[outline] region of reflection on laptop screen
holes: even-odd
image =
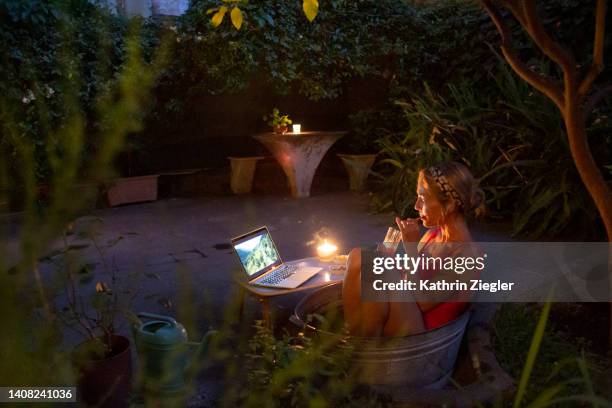
[[[246,240],[235,245],[235,249],[239,257],[241,262],[248,274],[250,276],[266,268],[279,260],[279,256],[269,235],[265,229],[258,234]]]

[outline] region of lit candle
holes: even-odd
[[[329,282],[331,281],[331,277],[330,272],[325,272],[324,276],[324,280],[325,282]]]
[[[317,248],[317,254],[320,260],[325,261],[331,261],[335,257],[338,247],[335,245],[327,242],[327,240],[324,240],[323,244],[319,245]]]
[[[292,131],[297,134],[301,133],[301,124],[293,124],[292,127]]]

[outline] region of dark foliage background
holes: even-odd
[[[225,156],[262,152],[249,135],[267,128],[261,117],[276,106],[306,129],[348,129],[352,132],[335,147],[336,151],[383,152],[377,170],[382,177],[375,199],[376,207],[401,212],[410,207],[417,168],[447,157],[468,163],[487,191],[491,216],[514,218],[515,232],[537,235],[579,231],[580,236],[597,236],[596,212],[573,167],[559,115],[548,100],[519,80],[496,54],[499,37],[488,16],[474,2],[452,1],[418,4],[388,0],[328,1],[312,24],[305,19],[299,2],[264,0],[240,6],[245,17],[241,30],[236,30],[227,19],[217,28],[213,28],[206,10],[219,5],[217,0],[195,0],[186,14],[176,19],[151,19],[140,25],[140,43],[145,56],[150,56],[162,37],[169,36],[174,41],[169,62],[164,68],[148,106],[143,129],[131,135],[116,168],[125,175],[150,173],[181,168],[225,166]],[[32,143],[38,153],[37,174],[42,183],[52,172],[42,153],[54,144],[53,136],[68,112],[59,95],[78,83],[79,105],[86,115],[88,129],[100,128],[95,109],[95,95],[111,87],[114,73],[125,57],[123,38],[131,21],[84,0],[57,0],[52,2],[5,0],[0,2],[0,43],[1,47],[0,92],[3,96],[3,114],[19,120],[19,137]],[[540,1],[540,11],[551,34],[573,51],[583,68],[588,66],[592,46],[594,1]],[[590,116],[589,138],[604,173],[610,178],[609,106],[604,102]],[[515,23],[513,27],[520,53],[534,68],[548,72],[555,69],[531,45]],[[0,146],[10,154],[17,141],[3,135]],[[610,68],[606,68],[595,89],[610,83]],[[101,142],[92,136],[86,140],[88,152],[94,152]]]

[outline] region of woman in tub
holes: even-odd
[[[466,166],[456,162],[444,162],[420,171],[417,186],[417,199],[414,207],[419,213],[419,218],[402,220],[396,217],[396,222],[402,235],[402,240],[407,252],[439,257],[475,257],[480,256],[477,248],[472,245],[472,238],[466,222],[466,216],[472,212],[478,215],[483,212],[484,194],[478,187],[474,178]],[[436,294],[431,300],[409,302],[365,302],[361,300],[361,248],[355,248],[350,252],[347,262],[347,273],[343,283],[342,293],[346,325],[351,334],[370,337],[383,336],[403,336],[430,330],[443,325],[459,316],[468,306],[465,293],[449,291]],[[458,278],[469,279],[468,272],[458,276],[454,271],[438,270],[426,270],[421,268],[416,275],[421,279],[454,281]],[[419,239],[420,234],[419,221],[429,230]]]

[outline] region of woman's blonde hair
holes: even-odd
[[[485,210],[485,196],[483,190],[479,188],[477,182],[468,168],[464,165],[460,163],[452,161],[440,163],[422,170],[419,173],[419,179],[424,179],[432,190],[440,202],[444,204],[453,201],[457,210],[465,215],[474,215],[478,217],[484,214]]]

